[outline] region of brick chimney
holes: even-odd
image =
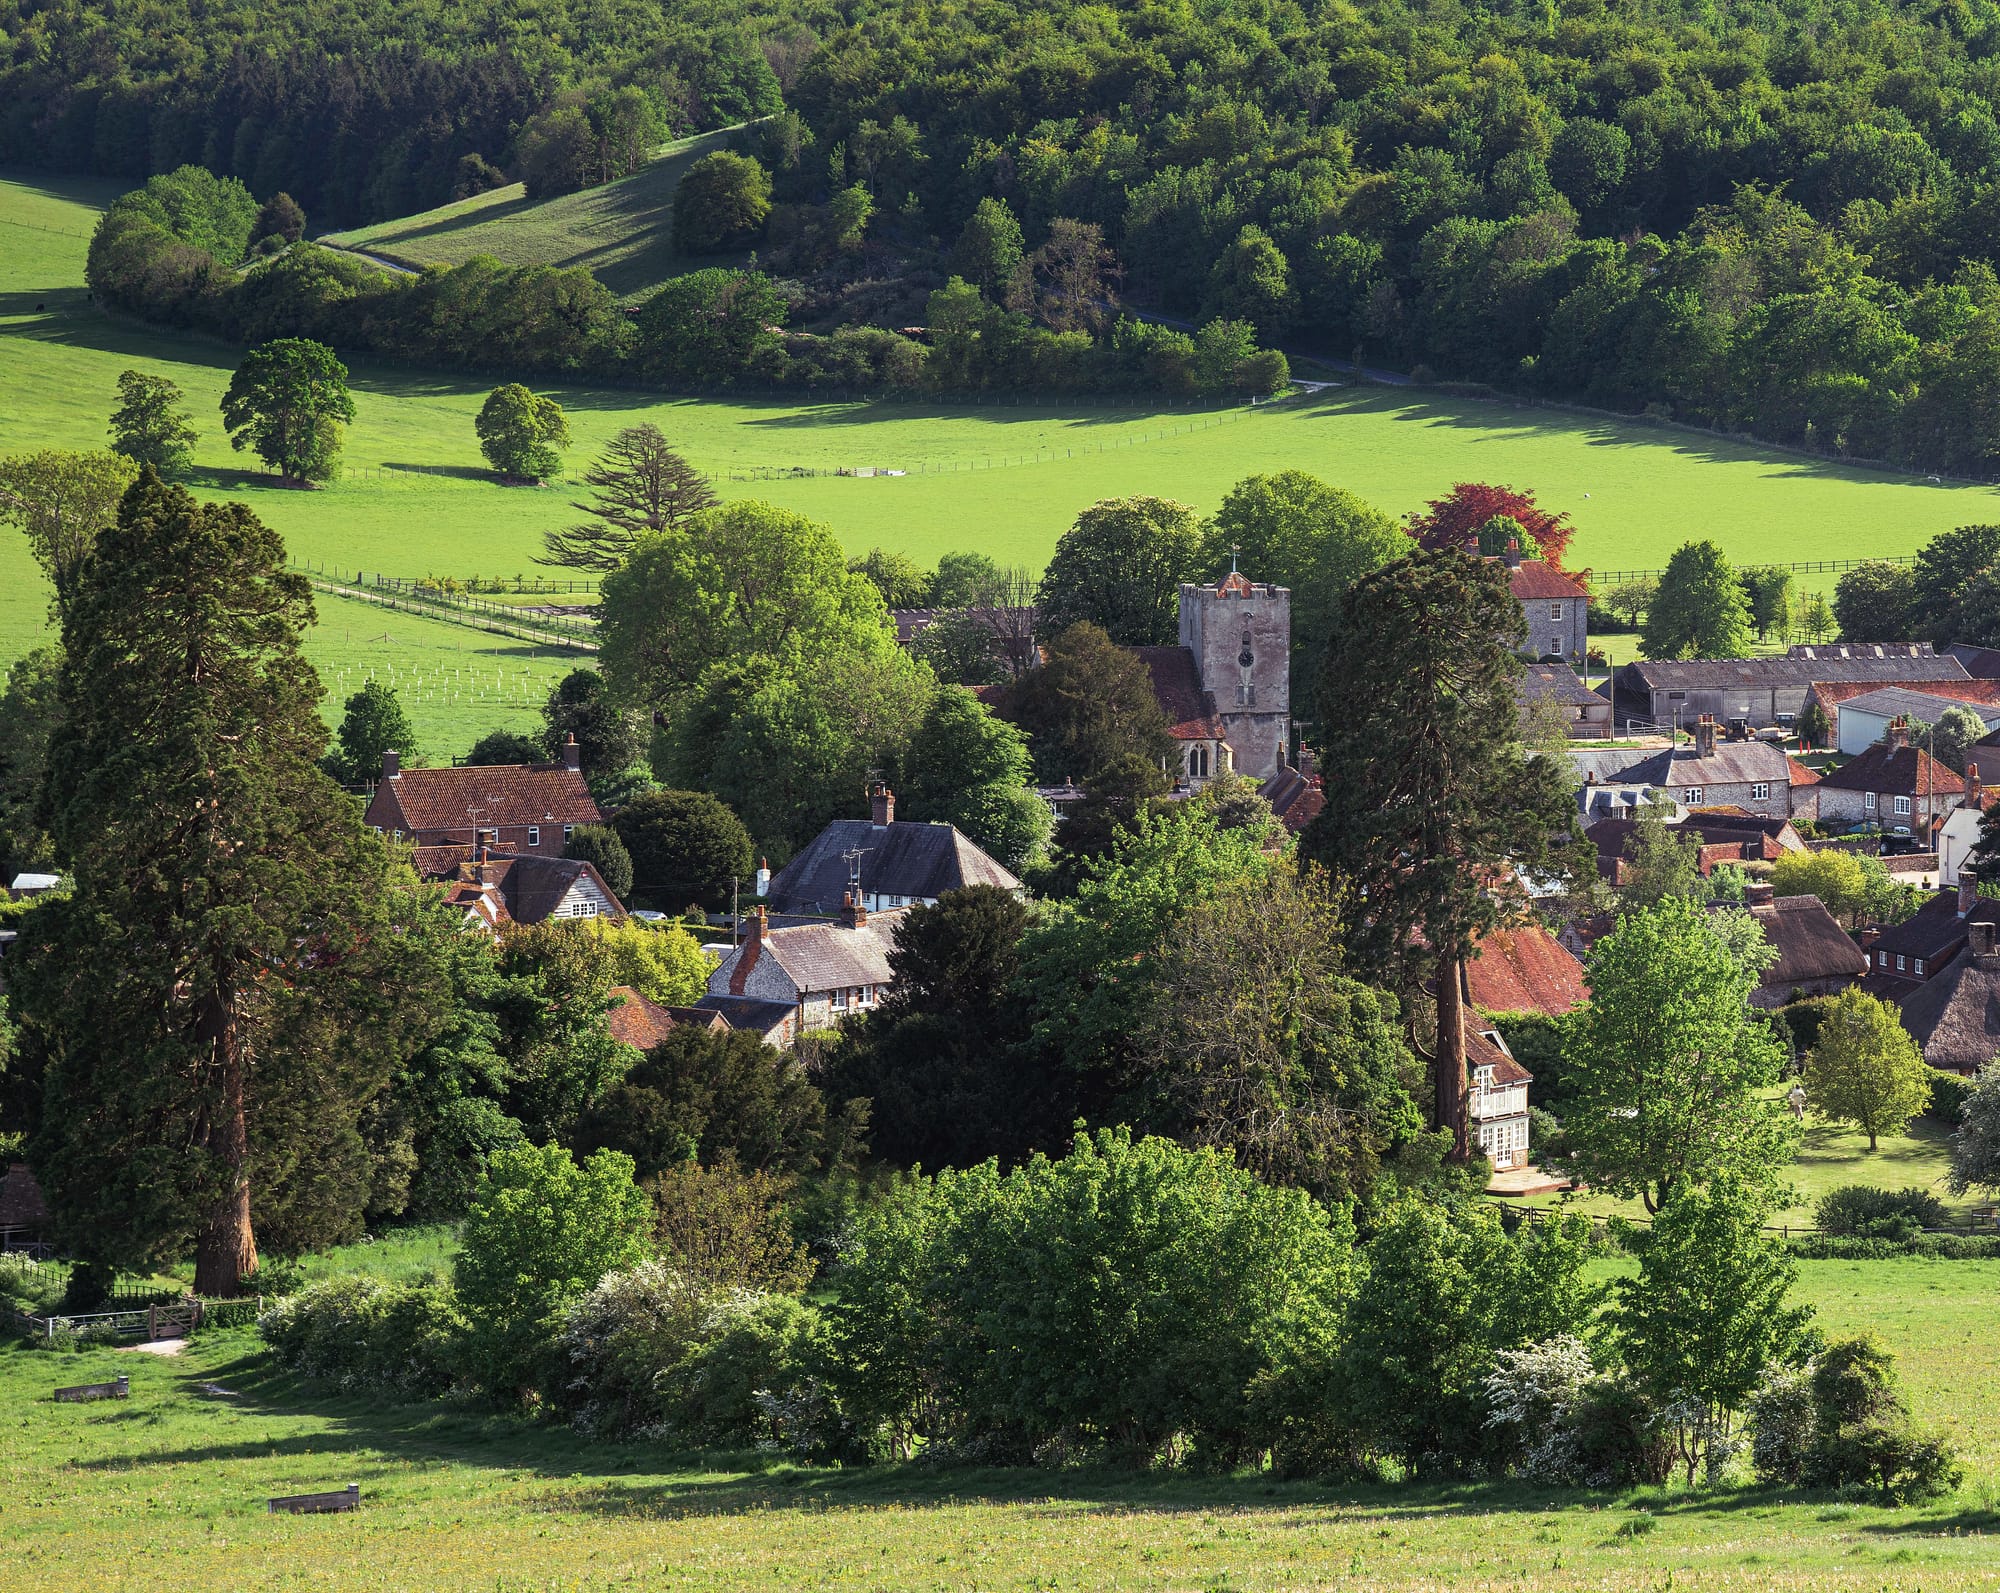
[[[1964,806],[1978,808],[1983,807],[1983,793],[1978,764],[1974,762],[1968,762],[1964,779]]]
[[[566,736],[563,752],[563,766],[570,770],[580,770],[580,749],[574,733],[570,732]]]
[[[765,907],[759,906],[748,920],[748,934],[742,945],[730,975],[729,992],[733,995],[744,995],[750,973],[763,954],[768,928],[768,915]]]
[[[1703,715],[1698,718],[1694,727],[1695,756],[1700,759],[1709,759],[1715,755],[1717,732],[1717,723],[1711,715]]]
[[[1510,569],[1517,568],[1523,563],[1523,555],[1518,537],[1509,539],[1504,556],[1505,565]]]
[[[871,819],[873,824],[879,826],[888,826],[894,822],[894,793],[885,785],[877,785],[871,793]]]
[[[1885,733],[1885,743],[1891,752],[1908,749],[1910,745],[1910,727],[1907,718],[1899,716],[1888,724]]]
[[[1962,920],[1968,916],[1978,901],[1977,880],[1970,868],[1967,864],[1961,864],[1958,877],[1958,889],[1957,916]]]
[[[1968,942],[1973,956],[1979,965],[1989,967],[2000,961],[2000,952],[1996,952],[1996,936],[2000,936],[2000,926],[1990,921],[1978,921],[1967,924]]]
[[[1753,881],[1745,884],[1743,901],[1746,907],[1767,906],[1775,901],[1775,887],[1770,881]]]
[[[869,915],[862,897],[856,891],[849,891],[844,895],[841,920],[847,927],[859,929],[867,924]]]
[[[400,755],[396,749],[386,749],[382,756],[382,778],[386,780],[400,778]]]

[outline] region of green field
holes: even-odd
[[[733,130],[725,129],[671,143],[649,165],[631,177],[584,192],[531,203],[518,183],[418,214],[326,237],[323,241],[358,250],[407,267],[456,264],[482,254],[512,265],[585,266],[621,298],[639,295],[672,275],[701,266],[729,263],[727,258],[681,256],[672,245],[672,200],[682,172],[699,156],[726,146]]]
[[[1975,1466],[1958,1497],[1921,1510],[1896,1511],[1751,1493],[1705,1497],[1666,1490],[1592,1495],[1513,1485],[1393,1489],[1101,1473],[897,1468],[842,1472],[793,1468],[759,1456],[674,1457],[639,1443],[590,1445],[569,1433],[449,1405],[387,1406],[304,1387],[270,1367],[247,1331],[202,1338],[176,1360],[102,1349],[71,1355],[0,1349],[1,1574],[9,1585],[48,1591],[174,1585],[396,1589],[691,1589],[1034,1590],[1143,1589],[1260,1593],[1310,1588],[1487,1589],[1966,1589],[1991,1586],[1999,1397],[1978,1367],[2000,1263],[1805,1263],[1802,1290],[1831,1332],[1874,1327],[1899,1351],[1920,1417],[1950,1424]],[[355,1516],[272,1517],[262,1503],[271,1494],[335,1489],[358,1482],[365,1504]],[[126,1374],[133,1380],[128,1403],[58,1406],[50,1387]]]
[[[1244,474],[1303,467],[1402,514],[1461,479],[1495,479],[1527,487],[1577,519],[1576,560],[1602,569],[1658,566],[1688,536],[1713,536],[1742,563],[1907,553],[1941,528],[1996,517],[1994,491],[1832,466],[1681,431],[1377,388],[1343,389],[1253,410],[1154,412],[1107,406],[813,403],[796,399],[688,401],[620,390],[557,388],[577,438],[577,467],[619,427],[650,418],[730,495],[757,495],[823,519],[856,551],[878,543],[928,561],[959,547],[1038,566],[1079,509],[1101,497],[1152,491],[1211,509]],[[244,499],[284,535],[294,554],[333,567],[403,574],[533,575],[542,531],[570,516],[565,491],[498,486],[479,459],[471,422],[491,381],[357,363],[354,374],[359,417],[346,442],[347,479],[318,493],[278,489],[226,445],[215,412],[238,351],[213,341],[151,330],[95,312],[81,285],[87,233],[115,184],[42,178],[0,183],[0,449],[100,446],[118,372],[136,364],[183,385],[205,434],[197,453],[197,490]],[[0,538],[0,662],[18,655],[41,630],[46,600],[23,541]],[[767,471],[872,468],[910,471],[906,476],[752,478]],[[461,747],[486,726],[461,723]]]

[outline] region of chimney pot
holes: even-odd
[[[887,785],[878,785],[871,794],[871,818],[874,825],[887,826],[894,822],[894,793]]]
[[[1695,727],[1695,756],[1700,759],[1708,759],[1714,756],[1716,747],[1717,723],[1711,715],[1702,715],[1697,719]]]
[[[382,778],[387,779],[395,779],[400,777],[400,757],[397,749],[385,749],[382,758]]]
[[[580,770],[580,749],[574,733],[570,732],[566,736],[563,752],[563,763],[566,768],[572,770]]]
[[[1910,745],[1910,727],[1907,719],[1900,716],[1888,724],[1885,737],[1887,745],[1891,751],[1907,749]]]
[[[855,891],[849,891],[844,897],[842,913],[842,921],[847,927],[856,928],[865,926],[868,921],[868,912],[860,896]]]

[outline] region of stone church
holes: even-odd
[[[1254,582],[1234,569],[1214,585],[1185,583],[1179,589],[1179,646],[1138,648],[1180,753],[1179,783],[1196,790],[1231,771],[1266,784],[1299,776],[1290,766],[1290,708],[1291,594],[1288,588]]]

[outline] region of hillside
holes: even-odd
[[[669,143],[642,171],[612,184],[530,203],[520,182],[402,218],[323,237],[320,241],[411,268],[459,264],[479,254],[513,265],[584,266],[621,298],[635,297],[672,275],[702,266],[735,263],[741,257],[685,257],[674,251],[671,204],[682,174],[695,159],[728,143],[730,129]]]

